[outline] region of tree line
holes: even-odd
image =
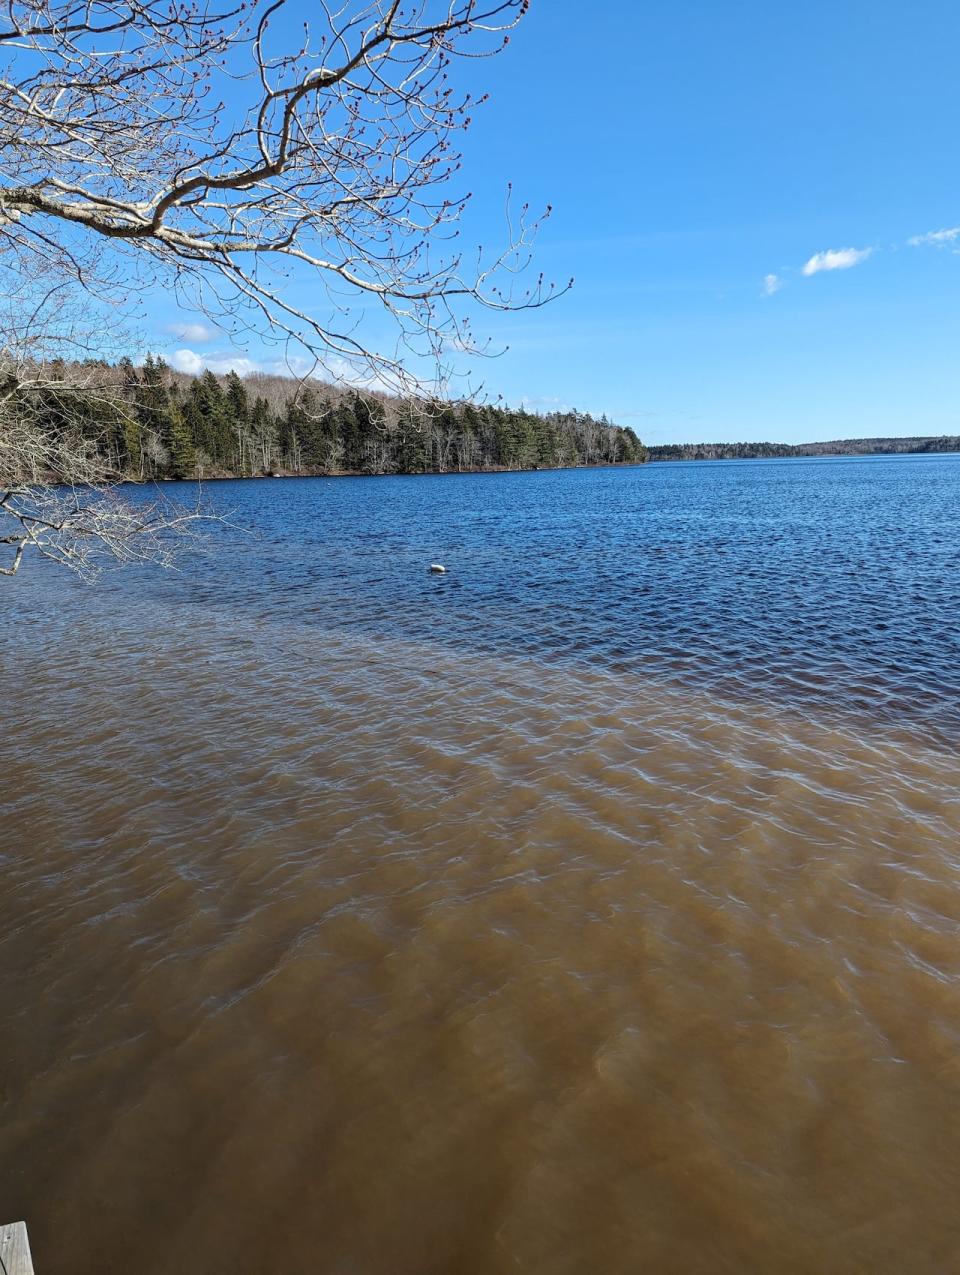
[[[882,438],[839,440],[791,445],[783,443],[759,442],[680,444],[655,445],[648,448],[650,461],[713,460],[860,455],[918,454],[960,451],[960,436],[922,436],[916,437]]]
[[[142,480],[278,474],[407,474],[641,463],[648,454],[634,431],[575,410],[540,415],[521,409],[465,402],[430,404],[276,376],[188,375],[171,370],[161,359],[150,356],[140,367],[127,360],[114,367],[97,363],[54,370],[54,375],[20,391],[31,400],[20,405],[48,438],[74,434],[77,445],[95,453],[115,477]]]

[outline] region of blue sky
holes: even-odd
[[[464,235],[491,244],[501,235],[504,188],[510,179],[520,197],[556,209],[540,236],[537,264],[558,281],[575,275],[575,291],[540,312],[488,317],[485,330],[510,350],[479,369],[488,393],[541,408],[573,405],[633,425],[647,441],[760,439],[799,440],[895,434],[960,433],[960,240],[909,241],[960,225],[960,169],[958,165],[960,7],[952,4],[807,0],[801,7],[733,0],[536,0],[504,56],[466,65],[470,77],[493,94],[467,139],[465,184],[476,193]],[[217,341],[191,340],[189,332],[165,350],[192,349],[200,360],[225,356]],[[154,311],[158,335],[178,319],[161,305]]]

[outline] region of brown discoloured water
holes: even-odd
[[[41,1275],[192,1272],[538,1272],[942,1272],[960,1269],[959,764],[951,750],[862,717],[791,712],[530,659],[471,659],[422,643],[349,640],[287,626],[269,632],[197,613],[170,625],[66,626],[5,646],[3,767],[0,1199],[6,1216],[27,1218]]]

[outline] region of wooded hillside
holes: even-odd
[[[651,446],[648,450],[650,461],[707,460],[856,455],[910,454],[960,451],[960,436],[923,436],[919,437],[881,438],[840,440],[790,445],[783,443],[760,442],[677,444]]]
[[[209,371],[195,377],[173,371],[152,356],[140,368],[127,361],[116,367],[95,364],[59,371],[45,383],[23,391],[22,413],[29,413],[47,434],[75,433],[78,446],[96,450],[116,475],[142,479],[285,474],[377,474],[537,468],[642,462],[647,452],[634,432],[574,410],[540,415],[525,410],[468,403],[431,405],[276,376],[220,377]]]

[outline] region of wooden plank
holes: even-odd
[[[30,1250],[26,1225],[23,1221],[6,1225],[0,1224],[0,1269],[4,1275],[35,1275]]]

